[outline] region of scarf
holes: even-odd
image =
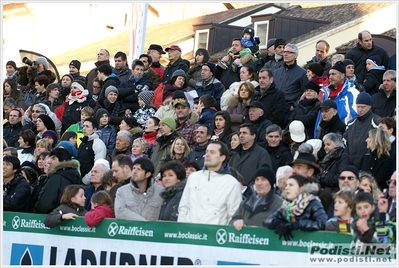
[[[277,54],[276,53],[274,57],[276,62],[277,62],[283,58],[284,57]]]
[[[89,95],[89,91],[86,89],[82,91],[76,91],[71,93],[68,98],[69,100],[69,105],[72,105],[76,100],[78,103],[82,103],[87,100],[87,96]]]
[[[283,207],[284,207],[286,211],[286,215],[288,222],[292,222],[294,217],[302,215],[304,211],[310,202],[311,201],[315,199],[320,201],[317,196],[316,196],[311,193],[302,193],[297,196],[292,202],[285,200],[283,203]]]
[[[315,99],[312,99],[310,100],[305,98],[302,100],[300,100],[300,104],[306,107],[309,106],[314,106],[316,101],[317,101],[316,97]]]
[[[319,164],[323,171],[327,169],[328,165],[331,165],[330,161],[341,151],[341,147],[336,147],[338,148],[334,148],[329,152],[326,155],[320,162]]]
[[[219,138],[222,133],[223,133],[224,129],[225,128],[222,129],[218,130],[220,129],[216,129],[214,130],[215,136],[216,134]]]
[[[112,116],[118,116],[120,112],[122,107],[120,103],[117,101],[114,103],[110,103],[106,98],[104,101],[104,108],[109,111]]]
[[[173,93],[177,90],[183,90],[185,91],[183,87],[181,88],[176,87],[168,83],[167,83],[164,88],[162,101],[163,101],[168,98],[168,97],[173,95]]]
[[[145,132],[143,133],[143,137],[146,141],[148,145],[152,145],[156,143],[155,142],[157,138],[157,133],[158,135],[157,131],[153,131],[155,132]]]
[[[21,152],[21,153],[26,154],[33,154],[33,153],[35,149],[34,147],[27,147],[29,148],[24,148]]]

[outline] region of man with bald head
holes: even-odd
[[[350,59],[354,62],[355,66],[355,73],[357,81],[363,82],[367,72],[366,67],[366,61],[370,56],[377,55],[382,59],[382,64],[386,69],[388,68],[389,56],[385,49],[381,47],[374,44],[372,38],[371,32],[364,30],[358,34],[358,41],[357,46],[349,50],[345,56],[346,59]]]

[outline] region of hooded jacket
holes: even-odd
[[[89,211],[84,215],[84,219],[85,223],[89,226],[95,226],[101,222],[104,218],[115,218],[115,216],[113,210],[107,205],[103,204],[97,206]]]
[[[135,220],[146,221],[157,220],[159,216],[160,211],[163,200],[160,194],[164,188],[156,184],[151,184],[151,178],[147,178],[147,187],[146,191],[142,191],[132,180],[127,184],[118,188],[116,194],[114,210],[115,210],[115,217],[118,219]]]
[[[153,90],[153,86],[151,81],[146,75],[140,78],[136,78],[132,77],[128,80],[122,83],[117,87],[118,91],[118,100],[122,100],[123,105],[126,109],[130,109],[132,113],[139,109],[138,98],[138,94],[143,91]]]
[[[212,171],[205,169],[192,173],[187,180],[187,183],[180,201],[179,209],[178,222],[208,224],[227,225],[238,208],[242,198],[239,182],[230,174],[230,169],[225,161],[219,171]]]
[[[370,94],[371,96],[378,92],[380,86],[383,82],[383,75],[385,72],[385,68],[382,66],[376,66],[369,70],[366,75],[364,80],[363,80],[362,84],[366,92]]]
[[[397,101],[396,100],[396,87],[388,97],[384,90],[382,84],[379,88],[379,92],[372,95],[372,107],[373,113],[374,113],[381,117],[392,117],[395,109]]]
[[[31,193],[29,184],[21,174],[17,173],[13,179],[6,184],[3,183],[3,207],[4,211],[25,212],[27,208]]]
[[[77,169],[79,165],[77,161],[73,160],[63,161],[58,164],[50,169],[48,173],[48,177],[47,181],[40,192],[39,196],[34,209],[34,213],[42,213],[47,214],[60,205],[60,199],[64,190],[66,186],[73,184],[81,184],[81,177]]]
[[[186,183],[187,179],[185,179],[168,188],[164,189],[165,190],[160,193],[161,198],[165,199],[164,200],[162,205],[161,208],[158,220],[173,221],[177,221],[178,215],[178,209],[179,205]]]

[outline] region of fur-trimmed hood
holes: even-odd
[[[192,110],[190,116],[190,124],[194,124],[198,122],[199,118],[198,112],[197,114],[194,110]]]
[[[185,179],[166,189],[160,193],[160,195],[163,199],[167,199],[172,198],[178,193],[184,190],[187,180],[188,179]]]
[[[310,183],[308,183],[304,185],[299,188],[299,194],[297,195],[302,194],[311,193],[317,196],[317,193],[319,190],[318,184],[314,182]],[[283,191],[282,196],[285,200],[286,198],[286,196],[285,191]]]
[[[238,106],[239,102],[240,102],[239,97],[238,95],[232,95],[234,96],[230,96],[226,101],[226,104],[228,108],[233,109]],[[251,99],[248,99],[246,102],[247,106],[251,101]]]
[[[133,136],[138,133],[142,134],[143,133],[143,129],[141,127],[137,126],[138,127],[134,127],[129,130],[129,131]]]
[[[79,168],[79,164],[77,160],[71,160],[67,161],[63,161],[51,168],[48,173],[48,177],[52,176],[53,175],[58,171],[67,168],[72,168],[77,169]]]

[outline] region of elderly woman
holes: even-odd
[[[324,230],[326,222],[328,218],[322,204],[316,194],[318,187],[316,182],[314,182],[312,178],[303,176],[298,174],[292,174],[287,180],[287,184],[283,193],[284,200],[282,206],[267,218],[264,221],[263,225],[274,230],[281,240],[283,236],[286,241],[293,237],[291,231],[295,230],[310,231]]]
[[[162,186],[165,188],[163,192],[160,193],[160,195],[164,200],[160,211],[159,220],[172,221],[177,221],[178,215],[178,209],[179,205],[186,183],[186,171],[184,166],[181,162],[177,161],[171,161],[164,164],[160,169],[161,179]]]
[[[368,152],[362,157],[360,164],[358,168],[363,171],[370,172],[376,179],[378,187],[382,191],[386,187],[386,183],[389,179],[392,174],[391,169],[392,171],[393,160],[389,156],[391,146],[387,132],[381,129],[372,129],[369,131],[369,135],[366,140]]]
[[[250,82],[255,88],[260,85],[259,84],[256,80],[257,80],[257,76],[255,71],[254,70],[251,65],[245,65],[241,66],[240,73],[240,80],[239,82],[235,82],[230,85],[228,89],[225,90],[221,97],[220,104],[221,110],[226,110],[228,107],[228,100],[229,100],[231,96],[236,96],[239,94],[239,90],[240,86],[243,82]]]
[[[326,153],[325,157],[318,162],[322,171],[318,174],[318,178],[320,182],[321,188],[326,190],[332,194],[339,192],[338,179],[343,169],[350,163],[349,156],[344,150],[344,146],[341,135],[337,133],[328,133],[323,137],[324,149]]]
[[[232,129],[238,131],[241,124],[244,123],[244,118],[248,113],[246,109],[247,106],[251,101],[252,96],[255,92],[255,88],[251,82],[243,82],[239,87],[238,91],[238,95],[233,95],[229,97],[226,104],[228,108],[226,110],[230,115],[232,126],[231,124]]]
[[[137,158],[139,158],[145,156],[145,153],[147,149],[147,145],[146,141],[142,138],[136,138],[133,142],[131,149],[131,158],[133,163]]]
[[[237,231],[241,231],[244,226],[262,226],[263,221],[281,206],[283,201],[276,193],[276,179],[274,171],[270,167],[266,166],[258,169],[255,174],[254,186],[254,190],[252,194],[249,198],[242,201],[238,209],[231,219],[230,224],[234,226]]]

